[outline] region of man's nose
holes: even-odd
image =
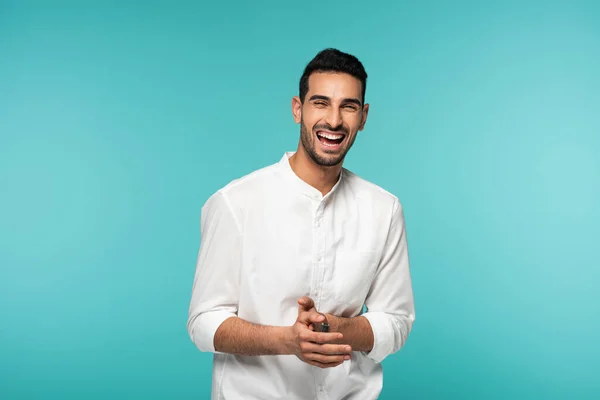
[[[342,123],[342,116],[340,112],[337,108],[332,107],[328,113],[326,118],[326,122],[333,128],[338,128]]]

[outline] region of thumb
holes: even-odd
[[[298,311],[299,313],[305,311],[309,311],[313,308],[315,307],[314,301],[309,297],[308,296],[304,296],[298,299],[298,301],[299,306]]]

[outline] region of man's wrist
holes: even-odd
[[[285,327],[281,327],[275,328],[279,330],[277,337],[278,338],[277,343],[277,353],[281,355],[290,355],[295,353],[294,350],[295,338],[294,331],[292,326],[287,326]]]
[[[338,344],[348,344],[352,347],[353,351],[371,351],[374,343],[373,331],[368,320],[364,316],[350,317],[341,317],[329,314],[325,314],[329,322],[331,332],[339,332],[344,335],[343,339],[337,341]]]
[[[327,321],[329,325],[329,331],[332,332],[340,332],[342,328],[343,320],[343,318],[341,317],[336,316],[332,314],[325,314]]]

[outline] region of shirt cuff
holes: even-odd
[[[193,339],[195,344],[201,351],[210,352],[221,354],[221,352],[216,351],[214,345],[214,337],[216,332],[219,327],[226,319],[237,316],[236,314],[226,311],[221,310],[217,311],[211,311],[200,314],[196,319],[194,323]]]
[[[373,348],[369,352],[365,354],[379,364],[381,362],[392,352],[394,345],[394,332],[392,324],[388,315],[383,312],[367,312],[362,315],[369,321],[373,332],[374,340]]]

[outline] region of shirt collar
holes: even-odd
[[[341,183],[344,177],[344,169],[342,168],[340,175],[336,183],[328,193],[324,197],[321,192],[298,177],[291,167],[289,160],[290,157],[295,154],[295,151],[289,151],[285,152],[279,163],[280,168],[283,172],[285,179],[291,183],[295,190],[297,190],[302,194],[318,201],[322,201],[332,196]]]

